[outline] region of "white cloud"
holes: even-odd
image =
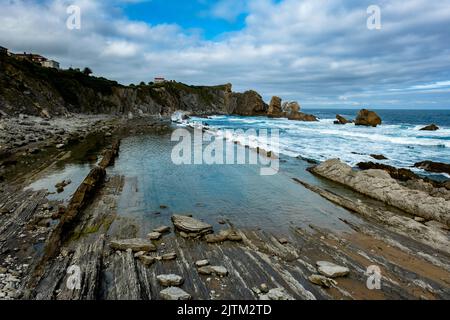
[[[112,78],[124,83],[147,81],[158,75],[194,84],[214,84],[232,82],[237,90],[254,89],[261,92],[267,100],[273,94],[300,101],[305,106],[314,106],[356,103],[351,98],[358,97],[358,102],[375,105],[381,96],[395,94],[394,89],[404,90],[415,87],[416,91],[446,88],[450,67],[450,31],[447,26],[450,19],[450,0],[431,2],[427,0],[393,1],[380,1],[382,17],[382,30],[376,31],[366,29],[367,7],[373,1],[315,0],[286,0],[279,2],[268,0],[250,0],[239,6],[234,0],[220,0],[212,11],[215,16],[230,21],[243,11],[247,12],[246,27],[242,30],[225,34],[219,40],[209,41],[200,38],[197,34],[173,24],[151,25],[141,21],[130,21],[116,5],[129,1],[50,0],[35,2],[15,0],[0,0],[2,7],[0,14],[0,44],[17,51],[35,51],[59,60],[65,66],[91,67],[96,74]],[[82,29],[70,31],[65,28],[66,7],[74,2],[82,8]]]

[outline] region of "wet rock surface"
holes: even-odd
[[[114,240],[110,241],[110,247],[113,249],[118,250],[122,250],[126,251],[126,250],[130,249],[135,252],[143,251],[147,252],[148,251],[156,251],[156,246],[147,240],[145,239],[134,238],[136,239]]]
[[[450,202],[444,198],[434,197],[423,191],[411,189],[402,185],[390,176],[386,171],[373,169],[362,171],[356,171],[346,164],[342,163],[339,159],[333,159],[324,162],[312,169],[314,173],[334,181],[345,185],[359,192],[402,210],[413,215],[417,215],[427,219],[438,221],[450,225]]]

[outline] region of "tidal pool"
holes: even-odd
[[[270,176],[260,176],[260,165],[239,165],[235,164],[219,165],[175,165],[171,159],[172,149],[177,142],[170,142],[170,135],[148,135],[129,137],[122,140],[119,155],[113,167],[108,170],[110,175],[122,175],[126,178],[123,191],[118,204],[118,213],[123,216],[132,217],[147,230],[162,224],[170,224],[171,214],[190,214],[217,227],[219,219],[228,219],[235,227],[260,228],[271,231],[285,231],[291,226],[306,226],[310,224],[339,231],[350,230],[339,218],[341,218],[358,223],[360,220],[345,210],[327,201],[293,181],[291,177],[298,177],[317,184],[321,182],[304,170],[307,166],[304,161],[294,158],[288,158],[280,163],[280,173]],[[232,144],[237,148],[244,147]]]

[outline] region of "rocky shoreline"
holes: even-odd
[[[35,165],[31,164],[20,181],[5,180],[0,185],[0,299],[289,299],[382,299],[391,298],[449,299],[450,272],[448,191],[424,192],[426,188],[436,189],[431,184],[421,190],[410,188],[411,181],[399,182],[382,169],[356,172],[335,160],[321,163],[310,171],[378,200],[364,202],[340,195],[297,179],[299,185],[364,218],[367,222],[362,227],[343,220],[355,233],[343,234],[312,225],[307,230],[294,225],[288,234],[273,234],[261,230],[237,229],[228,221],[218,230],[192,216],[172,215],[172,225],[157,225],[142,236],[142,232],[126,231],[141,229],[133,220],[118,218],[117,202],[124,185],[124,177],[112,175],[105,169],[120,152],[119,141],[125,136],[145,134],[157,135],[170,131],[170,123],[149,117],[91,119],[75,116],[68,119],[54,119],[49,121],[52,131],[64,127],[65,133],[50,141],[37,139],[29,145],[14,146],[15,139],[9,138],[10,155],[30,154],[24,150],[49,144],[54,153],[46,162],[71,153],[77,144],[87,143],[89,134],[98,133],[106,138],[104,152],[99,152],[101,159],[80,185],[67,205],[47,199],[48,191],[23,190],[23,181],[29,179]],[[366,268],[375,263],[383,268],[383,288],[378,292],[366,288]],[[75,264],[83,270],[80,289],[72,290],[66,285],[70,275],[66,271]],[[8,125],[22,121],[36,121],[35,125],[20,124],[19,132],[28,132],[26,128],[41,128],[39,118],[11,119]],[[72,143],[67,140],[76,133],[81,137]],[[62,149],[55,148],[58,143],[66,143]]]

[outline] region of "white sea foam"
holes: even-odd
[[[375,128],[358,126],[352,124],[342,125],[333,125],[334,119],[322,119],[317,122],[302,122],[283,119],[273,119],[262,117],[213,116],[208,119],[191,119],[190,121],[201,123],[207,122],[210,129],[263,129],[280,129],[280,138],[278,146],[270,146],[270,142],[257,137],[251,137],[247,144],[254,148],[258,147],[262,148],[266,147],[276,149],[281,153],[291,157],[300,156],[321,161],[332,158],[340,158],[352,166],[361,161],[376,161],[369,154],[382,154],[390,158],[382,163],[403,167],[411,167],[415,162],[427,160],[446,162],[450,157],[450,128],[442,128],[437,131],[419,131],[423,126],[418,125],[394,124],[382,125]],[[222,136],[227,140],[241,142],[247,141],[247,137],[236,134]]]

